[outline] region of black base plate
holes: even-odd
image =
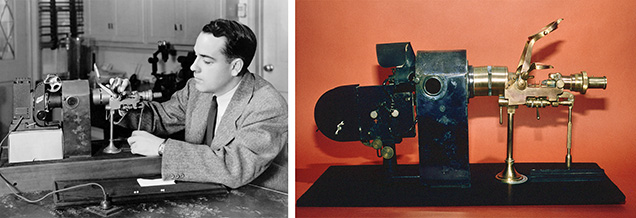
[[[101,185],[111,199],[113,204],[118,204],[157,201],[162,201],[167,199],[203,195],[225,196],[229,193],[227,188],[223,185],[212,183],[206,183],[186,182],[176,181],[176,184],[155,186],[142,187],[137,183],[137,178],[155,179],[162,177],[159,175],[150,175],[131,178],[92,179],[84,180],[54,181],[54,190],[59,190],[82,184],[91,183],[97,183]],[[56,193],[53,197],[56,209],[66,207],[80,205],[99,205],[104,198],[102,190],[96,186],[89,186]],[[91,212],[100,212],[100,210],[95,210]]]
[[[471,188],[430,188],[423,186],[417,177],[393,178],[388,178],[382,165],[342,166],[331,166],[320,177],[297,201],[297,206],[302,207],[381,207],[404,206],[467,206],[490,205],[576,205],[599,204],[621,204],[625,202],[625,196],[596,163],[573,163],[571,175],[565,168],[564,163],[518,163],[514,165],[518,172],[528,176],[529,180],[522,184],[512,185],[504,184],[495,179],[495,175],[504,169],[505,164],[471,164]],[[418,175],[418,165],[399,165],[398,171],[402,174]]]

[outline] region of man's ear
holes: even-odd
[[[243,61],[241,58],[236,58],[230,63],[232,67],[231,71],[231,75],[234,76],[238,76],[239,74],[242,70],[244,62]]]

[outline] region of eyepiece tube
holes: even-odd
[[[575,74],[568,76],[563,77],[564,84],[564,88],[570,90],[579,92],[582,94],[586,93],[587,89],[591,88],[596,89],[606,89],[607,83],[607,79],[605,76],[601,77],[589,77],[585,71],[583,71],[579,74]]]
[[[607,78],[604,76],[602,77],[589,77],[589,84],[588,88],[606,89],[607,82]]]
[[[151,101],[154,99],[163,97],[161,92],[152,92],[152,90],[148,90],[146,91],[138,92],[138,96],[139,95],[141,100],[150,101]]]

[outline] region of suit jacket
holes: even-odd
[[[165,144],[161,169],[163,178],[187,181],[220,183],[232,188],[237,188],[253,181],[260,176],[256,182],[260,185],[287,192],[287,155],[288,133],[288,111],[286,101],[271,84],[259,76],[248,72],[244,74],[238,87],[217,127],[216,134],[210,146],[204,143],[208,114],[213,94],[199,92],[196,88],[193,80],[188,81],[186,87],[174,93],[170,100],[162,103],[154,102],[145,102],[141,129],[162,137],[185,129],[185,141],[168,139]],[[130,128],[136,127],[139,119],[139,111],[128,113],[119,124]]]

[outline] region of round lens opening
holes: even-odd
[[[426,92],[431,95],[438,95],[441,90],[441,83],[439,79],[433,77],[426,80],[425,85],[424,87]]]

